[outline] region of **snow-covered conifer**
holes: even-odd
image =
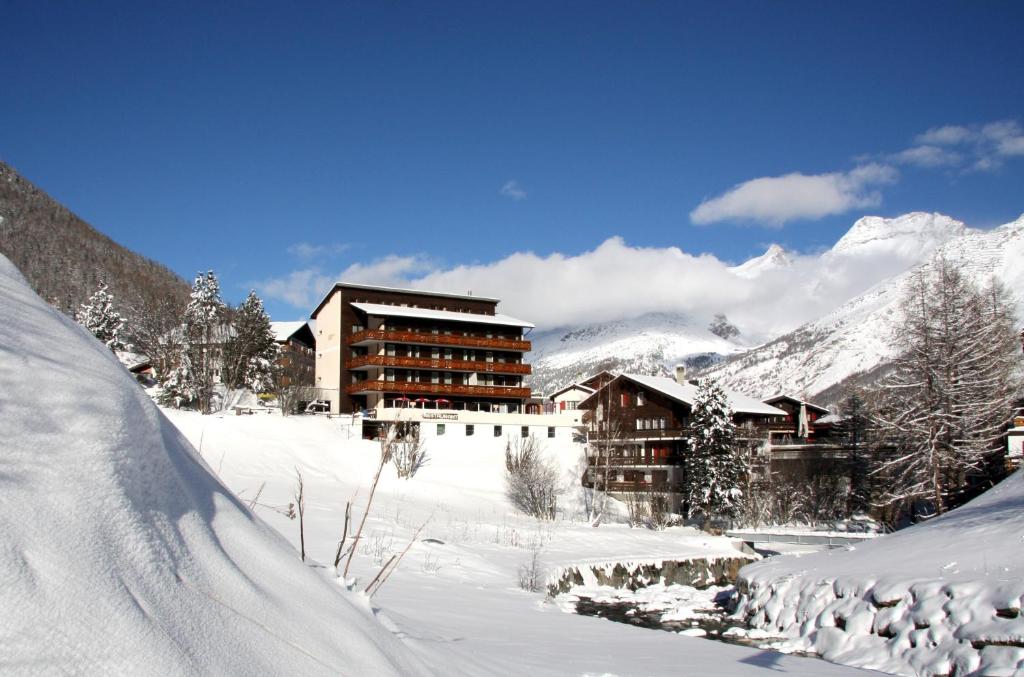
[[[162,384],[167,396],[180,404],[189,401],[196,401],[201,412],[209,414],[216,364],[219,358],[216,342],[218,329],[225,311],[225,306],[220,296],[219,283],[213,271],[197,274],[193,284],[189,302],[185,309],[179,344],[180,348],[179,357],[175,366]]]
[[[247,387],[256,392],[265,392],[270,390],[273,385],[273,374],[278,354],[278,349],[268,316],[261,300],[253,290],[236,310],[233,324],[234,332],[225,345],[224,352],[224,382],[231,388]]]
[[[730,519],[738,515],[742,506],[743,494],[742,488],[746,473],[746,460],[735,438],[735,426],[732,420],[732,414],[724,391],[718,382],[712,379],[705,379],[700,383],[693,407],[691,418],[691,446],[685,463],[686,475],[685,497],[688,503],[690,515],[706,518],[722,517]]]
[[[112,351],[126,350],[128,347],[120,336],[125,320],[114,307],[113,296],[109,293],[107,285],[101,281],[97,289],[90,297],[87,303],[82,305],[75,317],[76,321],[90,331],[96,338],[102,342]]]

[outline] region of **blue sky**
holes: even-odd
[[[5,4],[0,34],[6,57],[0,61],[0,157],[105,233],[189,278],[199,269],[216,268],[229,300],[238,301],[251,285],[262,289],[276,318],[299,317],[326,282],[342,273],[371,280],[413,279],[462,265],[496,263],[517,252],[577,256],[618,235],[632,248],[677,248],[735,263],[760,253],[770,241],[807,253],[832,245],[861,214],[897,215],[913,210],[940,211],[982,228],[1013,220],[1024,210],[1024,52],[1022,3],[395,3],[247,3],[244,10],[221,3],[144,7],[147,3],[12,2]],[[511,281],[499,279],[480,294],[503,295]]]

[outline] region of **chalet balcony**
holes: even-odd
[[[531,342],[524,340],[467,336],[455,334],[437,334],[421,332],[390,330],[365,330],[351,334],[346,340],[349,346],[365,345],[372,342],[383,342],[407,344],[452,346],[472,348],[479,348],[520,352],[526,352],[531,350]]]
[[[520,387],[472,385],[442,384],[415,382],[367,380],[348,385],[345,391],[349,394],[380,393],[419,394],[496,397],[512,399],[522,399],[529,398],[531,394],[531,389]]]
[[[425,358],[373,355],[353,358],[346,361],[346,368],[350,370],[357,370],[378,367],[430,370],[442,370],[468,372],[515,374],[525,375],[531,373],[531,368],[529,364]]]
[[[649,492],[664,493],[672,493],[679,492],[683,489],[680,484],[671,482],[650,482],[639,480],[637,481],[609,481],[607,484],[607,491],[612,492],[635,493],[645,493]],[[592,488],[603,483],[599,480],[596,481],[585,481],[584,486]]]
[[[681,466],[685,458],[681,455],[672,455],[653,457],[647,457],[642,455],[632,456],[628,456],[612,455],[611,457],[601,456],[588,456],[588,466],[593,468],[606,466],[611,467],[635,467],[639,466],[643,467],[664,466]]]
[[[640,430],[630,429],[614,432],[610,437],[611,443],[641,440],[679,440],[688,439],[691,435],[691,428],[674,428],[651,430]],[[591,429],[589,433],[590,439],[594,441],[606,441],[607,437],[603,431],[595,431]]]

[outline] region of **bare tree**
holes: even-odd
[[[591,482],[591,496],[588,518],[592,526],[599,526],[603,519],[608,505],[608,489],[612,471],[614,457],[618,454],[629,427],[627,419],[618,400],[613,397],[611,385],[606,385],[597,394],[598,401],[596,407],[585,415],[585,421],[590,424],[591,432],[588,444],[588,457],[595,459],[588,469]]]
[[[390,456],[399,478],[408,479],[413,477],[419,469],[429,461],[424,442],[420,437],[420,430],[418,425],[407,421],[399,421],[392,424],[396,428],[393,435],[393,446]]]
[[[543,455],[535,437],[531,437],[510,439],[506,444],[506,494],[515,506],[527,514],[540,519],[551,520],[556,516],[557,498],[561,491],[558,485],[558,467]]]
[[[900,353],[891,376],[884,382],[876,418],[892,451],[875,470],[885,478],[884,503],[927,502],[931,511],[941,514],[960,501],[971,476],[978,473],[998,445],[1004,424],[1011,414],[1013,398],[1019,384],[1015,317],[1009,293],[995,282],[982,291],[976,288],[953,263],[941,258],[911,276],[904,299],[902,316],[893,333]]]
[[[297,488],[294,496],[298,514],[300,533],[300,552],[302,561],[305,561],[304,515],[305,511],[304,482],[302,475],[297,466],[295,469],[297,481]]]

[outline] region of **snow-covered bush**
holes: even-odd
[[[127,350],[128,346],[121,337],[121,332],[126,321],[115,308],[113,296],[108,292],[108,286],[101,281],[98,288],[75,315],[75,320],[87,329],[113,352]]]
[[[557,498],[561,491],[559,487],[559,467],[543,455],[535,437],[531,437],[510,439],[506,445],[506,493],[510,501],[519,509],[527,514],[540,519],[555,519],[557,505]]]

